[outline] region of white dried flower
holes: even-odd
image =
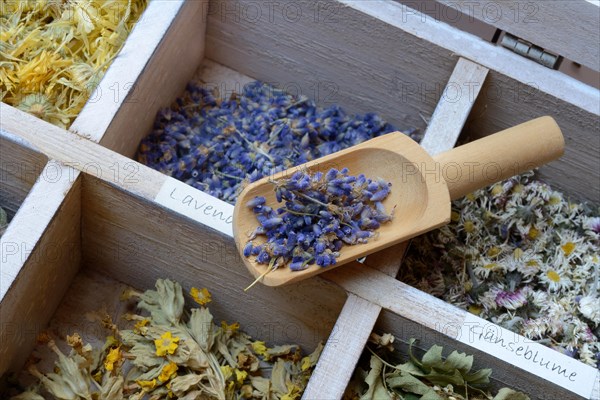
[[[591,366],[596,366],[596,360],[594,352],[590,349],[590,345],[588,343],[584,343],[579,350],[579,355],[580,359],[582,362]]]
[[[582,298],[579,302],[579,310],[584,316],[592,321],[598,326],[600,323],[600,297],[591,295],[589,295]]]

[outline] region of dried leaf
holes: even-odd
[[[205,352],[189,333],[188,329],[183,327],[181,328],[171,328],[172,335],[173,335],[179,338],[179,344],[176,351],[172,354],[169,354],[167,357],[170,361],[182,366],[188,367],[197,370],[209,367],[207,352]]]
[[[442,352],[443,348],[437,345],[433,345],[422,357],[422,367],[425,371],[429,371],[432,368],[440,367],[440,368],[444,365],[442,357]]]
[[[78,396],[86,399],[91,397],[89,390],[89,382],[83,374],[78,364],[73,359],[66,356],[55,345],[53,341],[48,344],[59,357],[56,365],[60,371],[61,375],[60,380],[61,380],[70,387],[71,391]]]
[[[123,391],[124,379],[122,375],[114,376],[109,376],[109,374],[105,374],[105,378],[101,388],[99,399],[102,400],[118,400],[123,399]]]
[[[188,391],[191,387],[196,385],[202,380],[202,376],[195,374],[188,374],[179,376],[171,380],[171,389],[176,396],[180,397],[184,395],[184,393]]]
[[[427,373],[426,373],[411,361],[410,361],[403,364],[398,364],[395,368],[399,370],[410,374],[414,376],[418,376],[422,377],[427,375]]]
[[[146,338],[131,331],[121,331],[120,333],[123,343],[130,347],[128,351],[133,357],[131,362],[136,366],[144,370],[155,367],[158,365],[162,365],[164,361],[163,358],[156,356],[156,349],[151,337],[150,338]],[[158,338],[161,335],[157,335]]]
[[[459,370],[455,370],[451,373],[437,373],[433,371],[423,377],[433,384],[438,385],[444,387],[450,384],[454,386],[463,387],[465,386],[465,381],[462,375]]]
[[[424,394],[423,395],[420,399],[421,400],[446,400],[446,398],[437,393],[434,389],[430,389],[429,391]]]
[[[483,391],[488,386],[491,373],[491,369],[484,369],[470,373],[473,363],[473,356],[454,351],[444,361],[442,357],[443,347],[434,344],[423,356],[420,361],[413,353],[413,346],[416,340],[410,338],[408,351],[409,359],[406,363],[392,366],[387,362],[384,370],[384,362],[380,355],[371,350],[372,355],[370,361],[371,368],[367,376],[359,367],[348,387],[345,398],[357,398],[351,394],[359,395],[363,393],[360,399],[365,400],[379,398],[388,399],[391,395],[385,388],[395,389],[394,399],[410,400],[423,399],[435,400],[458,399],[470,398],[466,394],[476,390],[485,396],[470,396],[474,399],[492,399],[491,395]],[[511,399],[510,394],[519,392],[510,391],[506,396],[493,400],[506,400]],[[378,353],[386,350],[388,346],[379,346]],[[514,397],[518,400],[524,400],[529,398]],[[371,336],[377,339],[385,336]],[[385,386],[381,383],[385,378]],[[498,394],[503,395],[505,389]]]
[[[316,349],[309,355],[303,358],[302,361],[301,367],[302,371],[305,371],[309,369],[309,368],[313,368],[317,363],[319,359],[323,349],[324,348],[323,343],[319,343]]]
[[[376,356],[372,356],[370,362],[370,370],[365,381],[368,385],[368,389],[366,393],[360,397],[360,400],[382,400],[393,399],[383,385],[381,375],[383,364]]]
[[[38,377],[48,392],[49,392],[55,397],[61,400],[78,400],[79,396],[75,393],[67,382],[60,375],[53,373],[47,373],[49,374],[38,376]]]
[[[466,374],[471,370],[473,362],[473,355],[466,355],[465,353],[461,353],[457,351],[453,351],[447,358],[444,362],[435,366],[436,369],[440,369],[446,371],[459,370],[461,373]]]
[[[258,376],[254,376],[250,378],[253,387],[260,397],[270,398],[271,391],[271,380]]]
[[[491,369],[482,369],[473,373],[464,375],[464,380],[473,386],[483,386],[489,384],[492,371]]]
[[[162,359],[160,364],[159,364],[152,368],[145,371],[141,371],[141,373],[137,376],[135,380],[138,381],[151,381],[157,378],[164,367],[164,366],[168,364],[167,360]]]
[[[281,346],[277,346],[270,348],[269,347],[266,351],[266,358],[269,359],[276,357],[287,355],[291,353],[299,347],[295,345],[279,345]]]
[[[197,308],[192,309],[189,324],[189,330],[194,339],[205,352],[208,352],[213,345],[214,338],[213,327],[213,317],[209,310],[205,307],[199,309]]]
[[[18,395],[11,397],[11,400],[45,400],[44,397],[43,397],[36,393],[31,391],[27,391]]]
[[[169,280],[158,279],[156,283],[156,288],[159,295],[159,303],[162,311],[166,316],[168,321],[175,325],[178,323],[183,312],[184,302],[185,302],[182,289],[179,283]]]
[[[194,400],[201,399],[202,397],[203,392],[201,391],[192,391],[181,397],[179,397],[179,400]]]
[[[400,375],[396,375],[386,380],[387,387],[392,389],[399,388],[407,392],[423,395],[430,390],[430,387],[415,377],[407,373],[404,373]]]
[[[271,373],[271,386],[274,391],[280,395],[286,394],[288,390],[287,385],[290,381],[288,372],[286,370],[286,364],[284,360],[278,359],[273,366]]]
[[[523,393],[507,388],[502,388],[493,399],[494,400],[530,400],[530,397]]]

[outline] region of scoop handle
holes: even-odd
[[[558,158],[564,153],[564,139],[560,128],[552,117],[544,116],[524,123],[442,153],[433,157],[436,162],[436,170],[440,172],[447,183],[451,199],[458,199],[476,190],[492,184],[496,182],[535,168]]]

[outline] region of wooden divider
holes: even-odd
[[[334,398],[341,398],[382,308],[358,294],[350,292],[348,299],[336,323],[332,336],[326,346],[304,394],[303,399]],[[456,142],[487,74],[488,69],[460,57],[440,99],[421,143],[424,148],[432,155],[451,149]],[[404,242],[367,257],[364,264],[395,278],[401,265],[402,258],[410,243]],[[473,87],[472,96],[463,96],[455,101],[449,101],[447,92],[455,87]],[[337,270],[325,274],[325,278],[336,282]]]

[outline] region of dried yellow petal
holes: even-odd
[[[153,380],[137,380],[136,383],[145,391],[149,391],[155,388],[157,384],[157,380],[155,379],[151,379]]]
[[[255,353],[262,356],[267,356],[267,348],[265,344],[265,342],[261,341],[254,341],[256,342],[252,342],[252,346]]]

